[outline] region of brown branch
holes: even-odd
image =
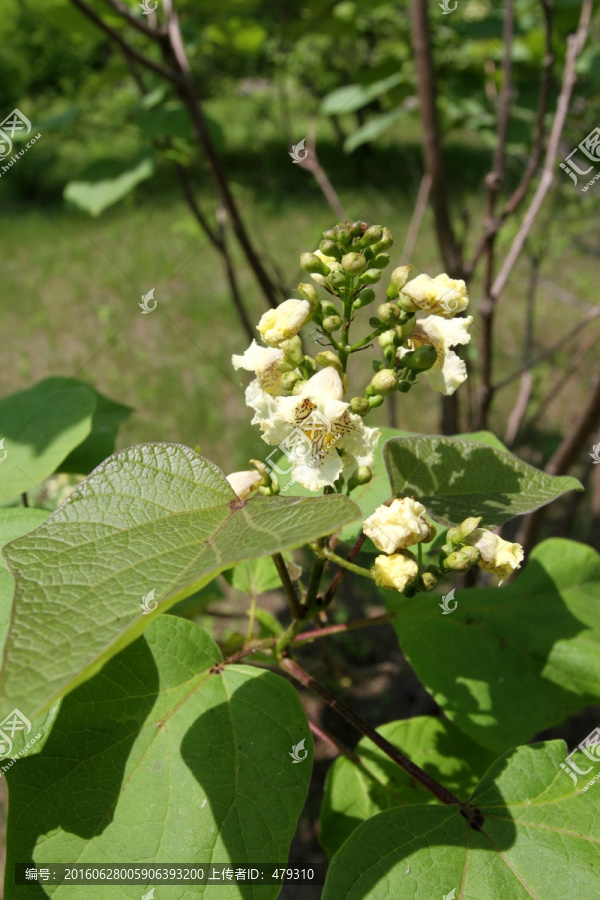
[[[342,755],[356,763],[360,763],[360,757],[354,753],[335,737],[324,730],[310,719],[307,720],[312,733],[335,751],[336,755]]]
[[[262,264],[251,242],[230,189],[220,158],[216,150],[205,119],[201,100],[192,76],[182,39],[177,16],[171,0],[162,0],[168,22],[168,43],[163,41],[162,46],[164,57],[176,67],[178,78],[176,84],[178,95],[189,111],[196,136],[205,153],[215,187],[228,214],[234,231],[249,264],[270,306],[274,307],[278,306],[273,283]]]
[[[567,472],[575,461],[582,448],[597,427],[600,419],[600,374],[599,374],[580,417],[572,429],[566,434],[562,442],[545,467],[545,471],[553,475],[561,475]],[[528,553],[536,540],[546,514],[546,507],[541,507],[526,518],[517,538]]]
[[[163,28],[152,27],[146,20],[150,17],[146,16],[142,19],[132,14],[130,9],[123,3],[118,0],[103,0],[108,5],[124,19],[132,27],[147,37],[157,41],[167,33]]]
[[[430,174],[426,173],[422,177],[406,239],[402,255],[410,260],[414,250],[424,214],[428,202],[431,189],[432,179]]]
[[[426,173],[431,177],[431,204],[434,214],[437,239],[446,270],[451,277],[462,277],[463,266],[459,248],[450,218],[446,178],[436,103],[436,90],[431,47],[427,4],[427,0],[412,0],[411,5],[412,39],[417,75],[417,83],[421,114],[425,163]]]
[[[528,407],[532,391],[532,380],[528,372],[531,362],[533,342],[535,303],[539,281],[540,254],[531,254],[531,266],[530,277],[526,295],[526,317],[523,359],[524,365],[519,393],[516,403],[508,420],[505,436],[505,444],[509,447],[513,445]]]
[[[447,805],[456,805],[465,811],[466,805],[403,754],[326,688],[315,680],[294,661],[288,658],[282,658],[281,663],[282,668],[302,684],[318,695],[361,733],[366,736],[381,749],[384,753],[441,802]]]
[[[127,54],[133,58],[145,67],[153,71],[172,84],[178,85],[180,80],[177,74],[170,69],[140,51],[123,38],[119,31],[109,25],[83,0],[71,0],[71,2],[97,26],[101,30],[106,34]]]
[[[316,144],[314,127],[312,127],[307,135],[306,139],[307,145],[305,158],[297,162],[300,167],[310,172],[314,177],[330,207],[340,222],[346,221],[347,216],[344,207],[340,199],[318,159],[316,151]]]
[[[301,633],[296,636],[294,640],[294,644],[311,642],[313,640],[326,637],[330,635],[387,623],[394,617],[395,613],[391,612],[379,616],[371,617],[342,624],[328,626]]]
[[[333,599],[346,574],[347,570],[343,568],[339,568],[323,598],[323,606],[328,606]],[[359,552],[366,538],[365,534],[361,533],[353,546],[349,552],[347,558],[347,562],[352,562]]]

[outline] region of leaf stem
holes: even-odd
[[[354,564],[346,559],[344,559],[332,551],[324,547],[320,547],[312,543],[311,548],[316,554],[332,561],[338,565],[350,571],[368,578],[372,579],[371,571],[370,570]]]
[[[302,684],[318,695],[361,733],[367,737],[381,749],[384,753],[441,802],[447,805],[457,805],[462,809],[466,806],[463,802],[444,787],[402,753],[326,688],[315,680],[292,659],[285,657],[280,661],[281,667]]]
[[[295,644],[307,643],[313,640],[326,637],[333,634],[365,628],[386,623],[392,619],[396,613],[392,612],[376,616],[367,618],[346,623],[328,626],[310,631],[302,632],[296,636],[293,642]]]

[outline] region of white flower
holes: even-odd
[[[382,587],[403,592],[407,586],[414,580],[418,573],[418,564],[410,551],[401,551],[392,555],[381,555],[376,558],[372,571],[376,585]]]
[[[492,532],[482,528],[477,528],[464,538],[465,542],[479,550],[481,554],[480,567],[485,571],[498,576],[500,585],[514,570],[519,568],[524,556],[524,552],[521,544],[508,542]]]
[[[275,394],[279,392],[283,373],[281,364],[284,359],[284,351],[273,347],[262,347],[253,340],[242,356],[233,354],[232,361],[234,369],[244,369],[255,373],[262,388],[270,394]]]
[[[444,317],[450,317],[467,308],[469,301],[465,281],[452,279],[444,272],[433,279],[424,273],[406,284],[402,289],[402,293],[410,299],[416,308]]]
[[[262,475],[256,470],[235,472],[229,475],[226,479],[240,500],[244,500],[254,492],[260,484],[262,480]]]
[[[263,314],[257,327],[265,343],[276,345],[295,336],[306,322],[312,317],[311,307],[307,300],[288,299],[274,309],[269,310]]]
[[[363,524],[363,531],[373,542],[378,549],[390,555],[399,549],[405,549],[427,538],[429,531],[429,527],[423,516],[425,509],[421,503],[410,498],[394,499],[390,506],[381,505]]]
[[[473,316],[449,320],[434,315],[417,321],[409,339],[410,349],[416,349],[425,344],[430,344],[436,349],[437,359],[432,368],[425,372],[429,379],[432,388],[446,395],[451,395],[467,377],[465,362],[455,353],[450,348],[459,344],[467,344],[471,338],[468,329],[473,320]],[[400,347],[400,357],[409,351]]]
[[[309,490],[318,490],[335,482],[342,472],[349,474],[360,465],[373,466],[374,452],[380,433],[377,429],[365,427],[362,417],[352,413],[349,404],[343,401],[343,386],[338,372],[332,367],[325,367],[307,381],[299,395],[275,398],[260,388],[258,381],[253,381],[246,390],[246,403],[256,411],[251,424],[260,424],[263,440],[270,445],[279,445],[291,465],[290,477]]]

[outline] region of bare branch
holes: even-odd
[[[103,0],[108,5],[124,19],[130,25],[145,36],[157,41],[166,34],[165,29],[154,27],[145,20],[133,15],[127,6],[119,0]],[[155,19],[154,13],[151,18]]]
[[[306,148],[307,152],[306,157],[297,163],[300,167],[308,171],[313,175],[330,207],[340,222],[346,221],[346,212],[340,199],[318,159],[316,151],[315,131],[313,125],[306,137],[307,146]]]
[[[416,200],[403,251],[403,256],[410,259],[413,253],[422,221],[428,203],[432,182],[431,174],[425,173],[422,178]]]

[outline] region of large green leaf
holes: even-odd
[[[483,516],[482,526],[495,527],[515,516],[530,512],[550,502],[569,490],[584,490],[574,477],[549,475],[523,462],[506,450],[456,437],[416,437],[395,438],[384,444],[383,455],[394,495],[413,496],[424,504],[429,514],[445,525],[454,525],[470,516]]]
[[[596,897],[600,879],[600,795],[580,792],[559,767],[566,753],[563,741],[516,748],[494,763],[469,801],[480,810],[484,820],[480,832],[470,827],[456,806],[420,805],[390,809],[375,816],[357,828],[334,857],[327,876],[322,900],[405,900],[440,900],[449,895],[459,900],[558,900]]]
[[[481,744],[499,752],[530,739],[536,733],[559,722],[586,705],[600,702],[600,556],[592,548],[564,539],[550,539],[537,546],[526,567],[513,582],[503,587],[456,591],[457,609],[450,615],[441,614],[439,594],[426,594],[409,600],[389,591],[383,591],[388,608],[397,612],[392,622],[406,657],[427,689],[454,723]]]
[[[406,77],[403,73],[397,72],[391,75],[367,85],[351,84],[334,90],[323,99],[320,112],[323,116],[346,114],[356,111],[405,81]]]
[[[132,161],[123,161],[111,159],[100,160],[90,166],[79,180],[69,182],[63,192],[64,199],[91,216],[98,216],[106,209],[131,193],[140,182],[150,177],[154,172],[154,158],[146,152]]]
[[[152,618],[208,583],[216,574],[239,561],[297,547],[332,532],[361,514],[349,498],[337,495],[302,498],[262,497],[239,501],[220,470],[188,448],[172,444],[144,444],[116,453],[91,474],[43,525],[29,535],[8,545],[3,551],[17,582],[12,623],[7,641],[0,692],[1,709],[17,706],[30,718],[100,668],[107,659],[140,634]],[[159,606],[148,616],[139,605],[150,594],[148,607]]]
[[[353,750],[359,761],[340,756],[332,765],[328,773],[321,813],[320,842],[331,858],[357,826],[367,819],[386,809],[410,804],[435,802],[435,798],[413,779],[367,738],[363,738]],[[441,719],[424,716],[389,723],[377,729],[379,733],[435,779],[460,798],[466,800],[496,756],[474,742],[451,723]]]
[[[101,672],[66,698],[42,754],[16,763],[9,771],[10,810],[8,826],[6,900],[42,896],[38,887],[11,885],[15,862],[29,861],[32,865],[76,861],[79,867],[91,862],[133,863],[165,862],[250,864],[263,861],[285,867],[290,844],[305,797],[312,768],[312,741],[306,717],[294,688],[280,676],[251,666],[230,666],[216,672],[221,656],[212,639],[195,624],[172,616],[162,616],[152,623],[145,635],[108,662]],[[157,888],[157,900],[276,898],[279,885],[256,887],[238,884],[188,888],[178,886]],[[110,900],[139,899],[145,891],[139,886],[106,886],[87,889],[48,885],[44,890],[57,900],[88,896]],[[295,765],[289,753],[302,740],[309,756]]]
[[[0,440],[4,439],[5,460],[0,463],[0,500],[6,500],[33,489],[54,472],[67,455],[88,436],[91,430],[93,415],[96,403],[93,391],[73,379],[54,377],[43,380],[31,388],[0,400]],[[0,461],[4,454],[0,448]]]
[[[92,388],[88,388],[94,395],[96,403],[92,420],[91,432],[85,440],[69,454],[59,467],[60,472],[74,473],[79,475],[88,474],[115,450],[116,437],[120,427],[131,415],[131,408],[107,397],[96,391]]]

